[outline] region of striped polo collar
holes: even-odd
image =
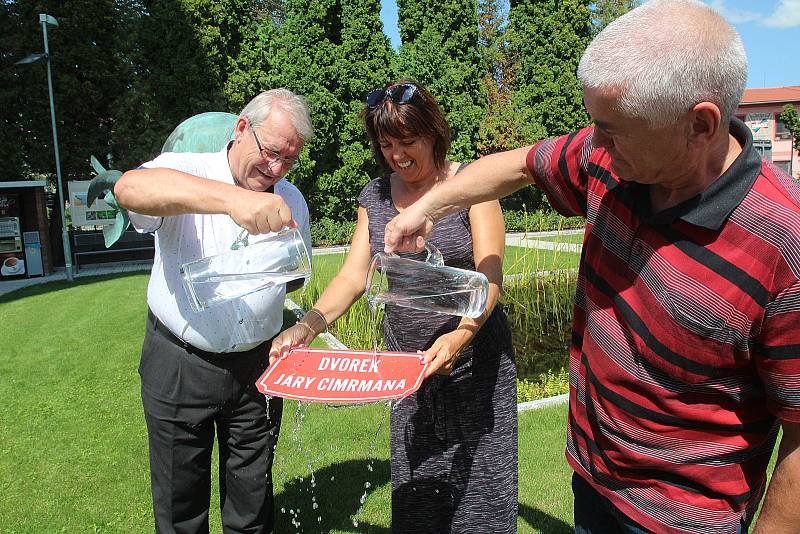
[[[693,225],[713,230],[719,230],[735,208],[739,206],[751,189],[762,168],[762,162],[759,153],[754,149],[752,135],[748,127],[740,119],[732,118],[729,131],[742,147],[742,152],[722,175],[705,190],[684,202],[655,214],[650,213],[649,186],[633,183],[629,184],[629,193],[635,200],[636,209],[643,221],[649,224],[671,224],[677,219],[681,219]]]

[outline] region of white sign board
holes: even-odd
[[[773,140],[772,128],[772,113],[748,113],[746,116],[746,123],[753,133],[754,140]]]
[[[113,225],[115,221],[116,212],[108,203],[101,199],[97,199],[90,209],[87,205],[87,200],[88,188],[90,183],[89,179],[80,181],[68,181],[69,201],[69,205],[73,227],[90,226],[102,226]]]

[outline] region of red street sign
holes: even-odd
[[[388,400],[405,397],[418,389],[429,364],[421,364],[421,356],[412,353],[390,352],[379,352],[350,350],[295,348],[271,365],[255,384],[262,394],[305,401],[326,402],[362,402]]]

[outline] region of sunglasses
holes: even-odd
[[[400,105],[409,103],[419,90],[415,84],[409,83],[401,83],[393,86],[387,89],[380,88],[370,91],[366,97],[366,102],[368,109],[372,110],[379,106],[387,98],[396,104]]]

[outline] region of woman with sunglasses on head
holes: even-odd
[[[510,330],[503,310],[496,305],[501,286],[505,233],[499,202],[492,201],[470,207],[437,222],[428,240],[442,252],[446,265],[483,272],[491,282],[486,312],[477,319],[425,312],[386,304],[383,332],[386,345],[390,351],[416,352],[421,349],[430,365],[425,381],[416,393],[399,401],[391,415],[392,532],[435,533],[504,533],[516,531],[517,501],[517,427],[515,366]],[[383,251],[385,224],[428,191],[454,176],[463,165],[446,159],[451,134],[442,111],[430,93],[418,83],[403,81],[369,92],[362,115],[373,153],[387,173],[369,182],[359,196],[358,220],[346,262],[304,319],[275,338],[270,353],[271,362],[293,346],[308,344],[364,294],[368,266],[373,255]],[[407,256],[425,260],[425,253]]]

